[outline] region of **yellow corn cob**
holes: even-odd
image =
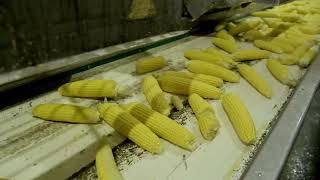
[[[233,66],[229,63],[218,58],[214,56],[209,53],[203,52],[199,50],[193,49],[185,52],[184,55],[187,59],[192,60],[199,60],[211,63],[216,64],[220,66],[228,68],[228,69],[232,67]]]
[[[286,65],[295,65],[298,60],[298,57],[295,56],[290,54],[280,54],[279,56],[274,58],[275,59],[277,59],[281,64]]]
[[[277,53],[281,53],[283,52],[282,49],[277,46],[271,42],[270,41],[256,40],[254,42],[255,46],[261,49],[262,49],[273,52]]]
[[[74,82],[68,83],[67,83],[58,88],[59,94],[63,96],[80,97],[88,97],[92,98],[101,97],[114,97],[116,94],[116,82],[112,80],[82,80]]]
[[[195,142],[196,138],[195,137],[192,133],[182,126],[180,125],[175,121],[157,112],[152,110],[146,106],[140,103],[131,103],[127,105],[124,105],[124,107],[128,112],[143,123],[148,127],[156,134],[162,138],[167,140],[174,144],[191,151],[195,149]]]
[[[123,180],[123,178],[117,167],[113,156],[111,147],[107,144],[103,144],[98,150],[96,154],[96,167],[97,175],[99,180]]]
[[[272,90],[271,87],[267,81],[253,68],[245,64],[242,64],[238,65],[238,70],[241,75],[259,92],[264,96],[268,98],[271,98],[272,94]]]
[[[284,36],[279,36],[273,39],[273,41],[275,41],[279,43],[286,44],[290,45],[295,48],[299,46],[300,46],[301,43],[299,41],[297,42],[298,41],[293,41]]]
[[[233,66],[237,65],[236,64],[236,63],[232,58],[232,56],[228,54],[223,52],[223,51],[213,47],[210,47],[206,49],[205,52],[209,53],[218,58],[229,63]]]
[[[252,13],[253,16],[261,17],[274,18],[279,18],[280,16],[278,13],[270,11],[260,11]]]
[[[217,132],[220,127],[220,124],[217,119],[215,113],[213,109],[208,102],[203,99],[197,94],[191,94],[188,99],[190,105],[192,109],[195,114],[199,124],[199,128],[202,135],[206,140],[211,140],[216,136]]]
[[[147,76],[149,77],[145,77],[143,81],[143,93],[145,96],[149,104],[152,108],[154,110],[158,112],[167,116],[170,114],[171,108],[169,101],[165,98],[165,96],[158,83],[156,79],[152,76]]]
[[[272,28],[268,28],[268,29],[263,31],[259,30],[255,30],[255,29],[247,31],[244,35],[244,38],[248,40],[253,41],[259,39],[263,39],[267,37],[273,30]]]
[[[216,35],[216,37],[227,40],[231,41],[235,43],[236,42],[233,36],[228,33],[227,31],[223,30],[219,31]]]
[[[259,25],[261,23],[261,19],[257,18],[251,18],[240,22],[238,25],[229,29],[229,33],[232,35],[235,35],[252,29]]]
[[[295,47],[289,44],[281,42],[276,40],[274,40],[270,41],[276,45],[276,46],[280,47],[283,52],[288,53],[292,53],[295,49]]]
[[[297,64],[306,52],[312,47],[313,43],[305,43],[296,48],[294,52],[290,55],[280,55],[279,60],[280,63],[286,65],[292,65]]]
[[[233,55],[235,60],[238,61],[257,60],[260,59],[264,59],[269,58],[269,57],[271,53],[268,51],[256,49],[248,49],[246,50],[240,50],[234,53]]]
[[[168,72],[163,73],[163,75],[168,76],[173,76],[187,78],[192,79],[203,82],[204,83],[217,87],[221,87],[223,84],[223,80],[220,78],[213,76],[201,74],[197,74],[188,72],[184,72],[180,71],[181,72],[171,71],[166,71]]]
[[[303,25],[298,27],[300,31],[306,34],[315,35],[315,34],[319,34],[320,32],[320,27],[319,27],[312,25]]]
[[[299,63],[298,61],[299,66],[303,67],[307,67],[314,59],[318,52],[318,46],[314,46],[310,49],[309,49],[299,61]]]
[[[312,43],[306,43],[301,45],[294,51],[293,55],[297,57],[298,59],[299,60],[314,44]]]
[[[280,17],[283,21],[290,22],[302,22],[303,20],[300,15],[296,14],[292,14],[291,12],[291,14],[287,13],[280,13]]]
[[[271,60],[271,59],[267,61],[267,67],[273,76],[279,81],[283,84],[291,86],[295,86],[297,83],[295,79],[293,77],[289,72],[289,71],[288,67],[287,67],[276,60]]]
[[[99,114],[95,109],[84,107],[74,105],[66,104],[57,104],[51,103],[53,104],[42,104],[37,106],[32,109],[32,113],[34,117],[37,117],[45,120],[58,121],[64,122],[79,123],[97,123],[99,120]]]
[[[228,53],[233,53],[238,50],[239,46],[236,42],[232,42],[232,41],[219,38],[217,38],[213,37],[212,39],[212,43],[216,46],[225,51],[230,52]]]
[[[245,144],[250,145],[250,144],[254,144],[256,140],[256,131],[255,126],[250,114],[245,106],[245,105],[240,98],[240,97],[233,93],[229,93],[225,95],[224,95],[222,100],[222,104],[224,109],[228,116],[233,126],[233,127],[241,141]]]
[[[184,108],[182,101],[178,96],[174,95],[171,96],[171,101],[175,108],[180,111],[181,110]]]
[[[192,93],[196,93],[205,98],[218,99],[219,99],[222,93],[220,89],[202,82],[195,80],[178,77],[170,76],[161,76],[163,77],[159,78],[159,82],[160,86],[164,91],[172,93],[184,95],[188,95]]]
[[[191,60],[187,65],[187,69],[192,72],[197,73],[199,73],[214,76],[218,77],[226,81],[233,82],[239,82],[240,79],[238,75],[232,71],[229,70],[219,66],[212,64],[196,60]]]
[[[139,74],[145,73],[160,69],[168,65],[167,64],[166,60],[163,57],[159,56],[157,57],[153,57],[149,58],[141,59],[136,62],[136,72]]]
[[[161,148],[161,143],[159,138],[147,127],[128,112],[118,106],[118,105],[110,103],[98,104],[98,108],[100,115],[104,120],[107,123],[112,127],[118,132],[124,136],[128,137],[132,141],[138,145],[142,148],[152,153],[160,153],[162,149]]]

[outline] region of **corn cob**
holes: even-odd
[[[286,53],[292,53],[295,49],[295,47],[289,44],[284,43],[274,40],[272,40],[272,44],[273,42],[278,48],[279,46],[281,50]]]
[[[265,59],[269,57],[271,53],[268,51],[256,49],[248,49],[246,50],[242,50],[238,51],[233,54],[235,60],[238,61],[257,60],[260,59]]]
[[[57,104],[51,103],[53,104],[42,104],[37,106],[32,109],[32,113],[34,117],[37,117],[45,120],[58,121],[64,122],[79,123],[97,123],[99,120],[99,114],[95,109],[84,107],[74,105],[66,104]]]
[[[175,108],[180,111],[181,110],[184,108],[182,101],[178,96],[174,95],[171,96],[171,101]]]
[[[152,108],[154,110],[158,112],[167,116],[170,114],[171,108],[169,101],[165,98],[165,96],[158,83],[156,79],[152,76],[147,76],[149,77],[145,77],[143,81],[143,93],[145,96],[149,104]]]
[[[124,136],[128,137],[132,141],[138,145],[142,148],[152,153],[160,153],[162,149],[161,148],[161,143],[159,138],[147,127],[128,112],[118,106],[118,105],[110,103],[98,104],[98,110],[100,113],[100,115],[106,123],[107,123],[112,127],[118,132]]]
[[[240,98],[240,97],[233,93],[229,93],[225,95],[224,95],[222,99],[222,103],[223,107],[229,118],[232,124],[235,131],[242,142],[247,145],[254,144],[256,140],[256,131],[255,126],[250,114],[245,106],[245,105]]]
[[[292,55],[286,55],[280,56],[280,61],[278,61],[282,64],[287,65],[292,65],[297,64],[306,52],[312,47],[313,43],[305,43],[296,48],[294,52],[293,51]]]
[[[291,86],[295,86],[297,83],[295,79],[293,77],[289,72],[288,68],[284,65],[283,65],[279,62],[276,60],[271,60],[271,59],[267,61],[267,67],[273,76],[279,81],[283,84]]]
[[[103,144],[98,150],[96,154],[96,167],[97,175],[99,180],[123,180],[123,178],[117,167],[113,156],[111,147],[107,144]]]
[[[262,21],[258,18],[251,18],[240,22],[238,25],[229,29],[229,33],[232,35],[236,35],[242,32],[244,32],[252,29],[259,25],[261,22]]]
[[[285,54],[280,54],[279,56],[274,58],[275,59],[277,59],[281,64],[286,65],[295,65],[298,60],[298,57],[294,56],[295,55]]]
[[[278,13],[269,11],[260,11],[252,13],[253,16],[260,17],[275,18],[279,18],[280,16]]]
[[[223,39],[228,40],[235,43],[236,42],[233,36],[228,33],[227,31],[223,30],[219,31],[216,35],[216,37]]]
[[[273,52],[277,53],[281,53],[283,52],[282,49],[271,42],[270,41],[256,40],[255,39],[254,44],[255,46],[261,49],[262,49]]]
[[[82,80],[74,82],[68,83],[67,83],[59,87],[58,91],[62,96],[81,97],[97,98],[98,97],[114,97],[116,94],[116,82],[112,80]]]
[[[184,95],[188,95],[192,93],[196,93],[205,98],[218,99],[219,99],[222,93],[220,89],[202,82],[195,80],[178,77],[170,76],[164,76],[160,78],[159,77],[159,82],[160,86],[164,91],[172,93]]]
[[[273,41],[277,41],[276,42],[290,45],[295,48],[296,48],[301,45],[301,42],[299,41],[293,41],[282,35],[283,36],[279,36],[273,39]]]
[[[195,114],[199,124],[199,128],[202,135],[206,140],[211,140],[216,136],[217,132],[220,127],[220,124],[216,117],[215,113],[213,109],[208,102],[203,99],[197,94],[191,94],[188,99],[190,105],[192,109]]]
[[[187,69],[192,72],[197,73],[199,73],[214,76],[218,77],[226,81],[233,82],[239,82],[240,79],[238,75],[232,71],[229,70],[216,65],[200,61],[196,60],[191,60],[187,65]]]
[[[160,137],[169,141],[174,144],[191,151],[195,149],[195,142],[196,138],[195,137],[192,133],[182,126],[180,125],[175,121],[157,112],[152,110],[146,106],[140,103],[131,103],[127,105],[124,105],[124,107],[128,112],[143,123],[148,127],[156,134]]]
[[[136,63],[136,72],[139,74],[141,74],[149,72],[160,69],[168,65],[167,64],[166,60],[163,57],[159,56],[158,57],[154,57],[143,59],[138,60]]]
[[[299,63],[298,61],[299,66],[303,67],[307,67],[313,60],[317,54],[318,52],[318,46],[314,46],[310,49],[309,49],[299,61]]]
[[[211,63],[216,64],[220,66],[228,68],[228,69],[232,67],[229,63],[218,58],[214,56],[209,53],[203,52],[199,50],[192,49],[185,52],[184,55],[187,59],[192,60],[199,60]]]
[[[272,30],[274,29],[270,28],[268,30],[264,32],[259,30],[255,30],[255,29],[247,31],[244,35],[243,37],[247,40],[253,41],[259,39],[263,39],[268,36],[268,34],[272,32]]]
[[[174,76],[179,77],[192,79],[203,82],[204,83],[217,87],[221,87],[223,84],[223,80],[220,78],[213,76],[201,74],[197,74],[188,72],[184,72],[180,71],[181,72],[172,71],[168,71],[164,73],[163,74],[163,75],[168,76]]]
[[[223,51],[216,48],[210,47],[208,48],[204,51],[214,56],[219,58],[220,59],[229,63],[233,66],[237,65],[236,64],[236,63],[232,58],[232,56],[226,53],[222,52]]]
[[[238,70],[241,75],[259,92],[264,96],[268,98],[271,98],[272,94],[272,90],[271,87],[267,81],[253,68],[245,64],[242,64],[238,65]]]
[[[236,42],[232,42],[232,41],[219,38],[214,37],[213,36],[212,41],[213,44],[221,49],[230,53],[233,53],[239,49],[239,46]]]

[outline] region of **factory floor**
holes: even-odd
[[[320,166],[320,88],[318,88],[313,100],[305,117],[305,120],[295,142],[280,176],[279,180],[313,180],[320,179],[320,173],[318,170]]]

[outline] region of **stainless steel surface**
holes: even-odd
[[[315,92],[319,84],[320,74],[319,70],[320,68],[320,56],[318,55],[314,62],[311,66],[303,79],[293,95],[287,106],[276,123],[273,129],[262,146],[259,152],[256,156],[248,170],[244,176],[244,179],[253,180],[268,180],[277,179],[281,171],[283,166],[292,146],[298,132],[304,119],[304,117],[313,98]]]

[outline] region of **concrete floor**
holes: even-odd
[[[295,142],[280,176],[279,180],[313,180],[320,179],[320,175],[318,171],[320,164],[320,88],[318,88],[313,100],[306,115],[305,120]]]

